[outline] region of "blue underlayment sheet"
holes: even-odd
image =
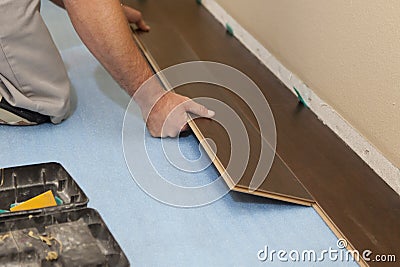
[[[133,265],[140,266],[264,266],[268,264],[293,266],[294,262],[289,258],[300,254],[298,265],[307,266],[356,266],[355,262],[331,261],[328,253],[324,253],[325,262],[303,261],[301,253],[305,250],[314,250],[319,259],[323,250],[338,250],[338,255],[345,252],[337,249],[337,239],[316,212],[311,207],[304,207],[232,192],[213,203],[199,208],[177,208],[160,203],[144,193],[134,181],[125,163],[122,144],[122,129],[125,110],[129,102],[129,98],[110,77],[82,44],[73,29],[65,13],[47,1],[43,1],[42,12],[66,64],[73,87],[73,98],[75,109],[71,117],[60,125],[45,125],[30,127],[18,127],[0,126],[0,166],[4,167],[52,161],[60,162],[68,170],[90,199],[90,206],[98,210]],[[186,186],[196,186],[208,183],[219,176],[213,165],[197,173],[182,171],[170,164],[162,152],[160,139],[151,138],[145,134],[149,157],[163,176],[172,182]],[[185,156],[193,161],[201,155],[197,140],[191,136],[179,140],[180,149]],[[143,145],[143,124],[138,113],[130,126],[139,130],[130,137],[129,146],[133,147]],[[148,171],[146,165],[137,164],[137,173],[144,176]],[[139,163],[147,156],[138,149],[134,156]],[[279,256],[271,251],[285,250],[287,254]],[[165,140],[167,145],[177,140]]]

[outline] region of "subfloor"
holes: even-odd
[[[43,125],[31,127],[18,127],[0,126],[0,167],[6,167],[52,161],[60,162],[69,172],[85,192],[90,199],[89,206],[98,210],[129,259],[132,265],[143,266],[255,266],[268,264],[292,266],[293,262],[280,262],[275,254],[273,261],[260,262],[257,258],[257,252],[267,246],[269,250],[299,250],[314,250],[318,253],[324,250],[337,249],[336,245],[337,239],[313,208],[294,205],[233,192],[229,193],[219,200],[204,207],[189,209],[171,207],[155,200],[142,191],[134,181],[125,163],[122,144],[122,127],[125,110],[130,100],[127,94],[123,92],[82,44],[74,32],[65,12],[43,0],[42,13],[66,64],[73,87],[73,98],[76,108],[68,120],[59,125]],[[164,177],[176,183],[197,184],[207,183],[218,176],[217,171],[211,166],[196,174],[180,171],[169,163],[162,153],[153,153],[160,149],[160,140],[147,137],[151,160],[161,167]],[[192,159],[200,156],[198,141],[192,136],[180,139],[181,150],[187,157]],[[296,264],[307,266],[316,265],[325,266],[355,266],[355,262],[330,261],[327,255],[324,262],[300,262]],[[132,136],[132,144],[139,144],[143,141],[142,136]],[[144,129],[141,120],[136,120],[137,128]],[[137,154],[138,162],[147,155]],[[147,173],[143,168],[139,173]]]

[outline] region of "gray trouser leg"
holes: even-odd
[[[39,12],[40,4],[40,0],[0,0],[0,93],[8,103],[14,106],[26,109],[50,116],[52,123],[59,123],[69,115],[70,105],[70,83],[61,57]]]

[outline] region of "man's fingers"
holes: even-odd
[[[207,108],[202,105],[195,102],[196,101],[188,100],[185,104],[186,111],[202,117],[212,118],[215,114],[215,112],[207,109]]]
[[[150,26],[147,25],[143,19],[140,19],[136,24],[139,29],[143,31],[148,31],[150,30]]]
[[[141,13],[140,12],[135,10],[136,12],[136,14],[134,16],[134,21],[136,25],[140,30],[145,31],[149,31],[150,29],[150,28],[146,23],[143,18]]]
[[[137,27],[141,30],[145,31],[149,31],[150,29],[150,28],[143,19],[143,17],[140,11],[134,9],[128,6],[123,6],[125,14],[130,24],[131,23],[135,23]]]

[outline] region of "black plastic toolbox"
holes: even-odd
[[[10,212],[0,214],[0,266],[130,266],[126,256],[108,229],[106,225],[96,210],[87,208],[88,198],[78,185],[63,167],[58,163],[39,164],[1,169],[0,188],[0,209],[7,211],[12,203],[20,203],[47,191],[51,190],[63,203],[55,207],[46,208],[26,211]]]

